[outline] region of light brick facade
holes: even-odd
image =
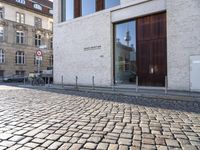
[[[54,55],[55,61],[54,75],[55,83],[61,83],[61,76],[64,76],[64,84],[75,84],[75,77],[78,76],[78,83],[84,85],[92,85],[92,76],[95,76],[95,84],[102,86],[109,86],[113,84],[113,24],[122,21],[165,11],[167,15],[167,67],[168,85],[169,89],[182,90],[189,90],[190,88],[189,81],[190,83],[189,66],[189,55],[200,55],[200,0],[178,0],[175,2],[172,0],[121,0],[121,5],[89,15],[64,22],[60,22],[60,3],[57,1],[54,2],[54,16],[55,26],[54,30],[55,36],[54,47],[55,51]],[[101,46],[101,48],[96,50],[86,51],[87,47],[93,47],[96,46]]]

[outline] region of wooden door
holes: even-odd
[[[162,13],[158,14],[144,17],[138,18],[136,22],[137,26],[137,57],[137,73],[139,80],[139,85],[150,86],[164,86],[165,84],[165,77],[167,73],[167,65],[166,40],[167,42],[166,35],[166,13]]]

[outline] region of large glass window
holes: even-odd
[[[117,24],[115,26],[115,83],[121,84],[125,84],[134,83],[136,82],[136,39],[136,26],[135,21],[128,21],[128,22]]]
[[[25,55],[23,51],[17,51],[16,53],[15,60],[16,64],[25,64]]]
[[[5,63],[5,53],[3,49],[0,49],[0,64],[3,63]]]
[[[120,0],[105,0],[105,9],[107,9],[115,6],[120,5]]]
[[[61,21],[65,21],[71,19],[75,18],[74,17],[74,0],[61,0],[61,9],[62,7],[61,14]]]
[[[95,12],[96,10],[96,0],[82,0],[82,4],[81,2],[82,6],[82,10],[81,8],[82,12],[82,16],[90,14]]]

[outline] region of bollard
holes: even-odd
[[[138,92],[138,84],[139,86],[138,76],[136,76],[136,92]]]
[[[76,75],[76,87],[74,88],[78,89],[78,77]]]
[[[50,77],[48,77],[48,88],[50,85]]]
[[[63,89],[64,86],[63,81],[64,79],[62,74],[61,79],[61,83]]]
[[[112,91],[115,91],[115,84],[113,80],[112,85]]]
[[[165,77],[165,94],[169,93],[168,92],[168,79],[166,75]]]
[[[95,77],[93,75],[92,80],[92,89],[95,90]]]
[[[24,76],[24,87],[26,83],[25,79],[26,80]]]

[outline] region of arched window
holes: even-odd
[[[23,51],[17,51],[16,54],[15,60],[16,64],[25,64],[25,55]]]
[[[0,49],[0,63],[5,63],[5,53],[3,49]]]

